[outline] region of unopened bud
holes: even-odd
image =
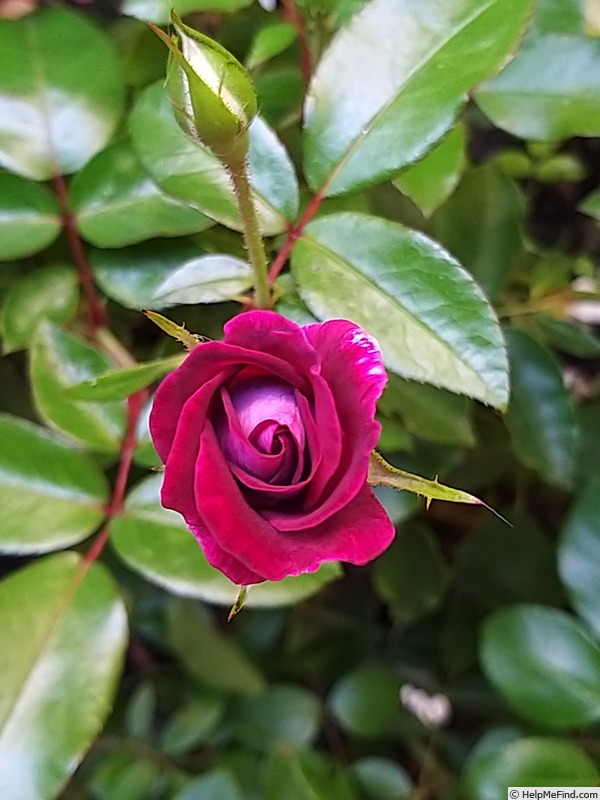
[[[167,90],[180,126],[188,136],[210,148],[226,166],[237,166],[246,156],[248,148],[248,128],[257,111],[257,100],[251,80],[246,70],[228,51],[215,41],[184,24],[173,10],[171,16],[174,31],[172,37],[152,25],[153,30],[169,48],[170,56],[167,72]]]

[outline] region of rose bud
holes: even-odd
[[[167,71],[167,90],[179,125],[190,138],[210,148],[226,166],[237,168],[245,159],[249,147],[248,128],[257,111],[257,99],[249,74],[240,62],[217,42],[184,24],[173,10],[171,16],[174,33],[172,38],[154,26],[150,26],[171,51]]]
[[[156,394],[150,419],[150,428],[156,449],[165,464],[162,505],[180,512],[201,545],[209,562],[236,584],[247,585],[317,570],[322,562],[337,560],[363,565],[386,549],[394,536],[394,527],[366,481],[370,454],[379,439],[380,425],[374,418],[376,405],[387,379],[378,345],[372,337],[348,320],[334,320],[302,327],[271,311],[249,311],[226,323],[224,341],[203,343],[192,350],[181,366],[161,383]]]

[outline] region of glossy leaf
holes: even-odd
[[[232,13],[250,4],[253,0],[125,0],[123,7],[123,13],[144,21],[149,21],[161,26],[169,22],[172,8],[181,16],[194,11],[211,11],[221,13]]]
[[[74,771],[88,747],[99,732],[111,707],[116,681],[121,668],[127,636],[126,610],[111,577],[101,565],[95,564],[86,570],[75,552],[45,558],[16,572],[0,584],[0,656],[3,690],[0,700],[0,796],[5,800],[47,800],[55,795]]]
[[[474,397],[499,408],[506,406],[508,392],[505,353],[501,335],[493,312],[478,288],[452,257],[424,235],[378,218],[353,213],[331,214],[310,223],[292,252],[292,269],[303,299],[318,318],[350,318],[378,339],[387,366],[404,377],[426,382]]]
[[[58,173],[72,173],[79,169],[107,143],[115,128],[123,109],[124,89],[115,54],[106,37],[80,14],[63,7],[42,8],[18,21],[0,20],[0,50],[3,56],[3,68],[0,72],[0,164],[11,171],[36,180],[46,180]]]
[[[392,759],[375,756],[363,758],[353,764],[351,769],[365,795],[370,800],[408,800],[413,789],[413,784],[407,772]]]
[[[176,271],[186,263],[203,253],[203,248],[195,244],[190,239],[179,239],[171,241],[155,241],[119,250],[91,250],[90,260],[95,279],[105,294],[127,308],[139,311],[144,308],[161,308],[160,304],[154,300],[156,290],[168,275]]]
[[[361,667],[343,676],[334,686],[328,699],[330,707],[341,725],[348,733],[364,737],[376,737],[388,734],[399,713],[399,682],[390,671],[377,667]]]
[[[0,504],[2,508],[0,519],[0,552],[19,554],[43,552],[68,546],[84,539],[99,525],[104,516],[103,506],[108,501],[108,487],[100,470],[83,455],[67,447],[46,430],[18,418],[2,415],[0,419]]]
[[[321,710],[318,698],[306,689],[296,685],[275,684],[259,694],[244,699],[236,709],[235,722],[240,736],[251,746],[266,750],[276,744],[281,744],[293,747],[308,747],[318,735],[320,724]]]
[[[531,518],[520,514],[510,513],[511,527],[491,517],[484,517],[470,535],[463,538],[456,553],[456,575],[462,591],[472,599],[479,608],[489,609],[515,602],[541,603],[560,605],[565,597],[557,574],[555,553],[551,543]]]
[[[18,176],[0,172],[0,260],[6,260],[28,256],[45,248],[57,237],[61,229],[60,209],[57,201],[48,189]]]
[[[600,78],[600,41],[580,36],[549,35],[542,37],[529,39],[512,63],[495,78],[482,86],[475,94],[476,103],[494,124],[521,138],[544,141],[558,141],[575,136],[600,136],[600,97],[596,91]]]
[[[452,194],[458,183],[466,161],[465,154],[466,134],[464,126],[459,124],[452,128],[446,136],[419,161],[393,180],[393,185],[410,198],[427,218]]]
[[[600,220],[600,189],[586,196],[582,203],[580,204],[579,209],[583,212],[599,220]]]
[[[219,694],[207,692],[203,693],[198,692],[194,700],[190,703],[177,709],[163,730],[161,736],[161,749],[167,756],[179,756],[207,741],[221,722],[225,711],[225,701]]]
[[[345,771],[334,760],[314,751],[286,748],[287,749],[273,749],[266,763],[264,773],[265,784],[263,797],[267,800],[279,800],[284,797],[288,800],[357,800]]]
[[[600,340],[594,336],[591,329],[582,326],[570,321],[561,319],[545,314],[538,314],[535,319],[536,327],[540,330],[547,344],[559,351],[580,358],[597,358],[600,354]]]
[[[130,368],[102,373],[95,377],[67,388],[66,394],[73,399],[100,402],[123,399],[154,383],[160,378],[177,368],[181,363],[181,357],[175,357],[142,363]]]
[[[253,40],[246,62],[247,69],[254,69],[287,49],[296,39],[296,29],[291,23],[274,23],[265,26],[260,29]]]
[[[450,128],[465,99],[466,93],[499,68],[517,45],[532,8],[531,0],[443,0],[423,0],[417,6],[410,0],[371,0],[335,37],[324,54],[314,74],[305,107],[305,171],[310,186],[332,195],[366,186],[396,174],[403,167],[415,161]]]
[[[506,335],[508,344],[512,387],[511,400],[506,418],[506,424],[510,434],[515,454],[524,465],[536,471],[552,484],[569,487],[573,479],[576,431],[574,405],[558,367],[546,349],[521,331],[508,330]]]
[[[523,200],[514,182],[505,177],[496,167],[488,165],[467,171],[454,194],[434,218],[434,231],[437,238],[471,273],[481,287],[493,298],[503,287],[512,265],[522,249],[522,223],[524,207]]]
[[[133,144],[144,166],[165,191],[189,203],[214,220],[236,230],[242,228],[230,179],[221,163],[207,148],[190,140],[178,126],[162,85],[156,84],[142,92],[131,115],[130,125]],[[272,235],[284,231],[287,221],[295,218],[298,206],[298,186],[293,167],[285,150],[270,128],[257,116],[250,127],[250,149],[248,157],[250,176],[255,194],[255,203],[263,235]]]
[[[201,231],[214,223],[196,209],[162,191],[145,170],[128,140],[121,140],[102,151],[75,176],[71,187],[70,198],[78,229],[82,236],[96,246],[113,248],[125,246],[160,236],[179,236]]]
[[[584,0],[539,0],[533,22],[536,31],[543,34],[551,33],[564,34],[584,34]]]
[[[207,613],[189,600],[172,599],[168,605],[167,620],[170,643],[188,672],[206,686],[239,694],[256,694],[264,688],[264,678],[238,645],[230,638],[213,625]]]
[[[415,620],[436,608],[440,602],[448,585],[448,570],[435,539],[426,528],[403,528],[393,544],[376,562],[373,575],[373,583],[378,594],[388,605],[392,616],[401,623],[406,624]]]
[[[559,572],[572,604],[578,613],[600,637],[600,520],[598,516],[598,493],[600,489],[600,471],[589,476],[573,506],[563,528],[558,552]]]
[[[223,770],[215,769],[207,772],[191,781],[186,788],[176,795],[172,800],[244,800],[242,793],[232,776]]]
[[[593,762],[584,751],[569,741],[554,738],[530,737],[517,739],[479,754],[475,753],[467,762],[461,786],[464,800],[494,800],[505,795],[509,786],[526,787],[590,787],[597,784],[598,772]]]
[[[14,283],[7,293],[2,312],[2,334],[4,351],[8,353],[24,348],[29,344],[39,322],[44,319],[58,323],[67,320],[75,313],[79,298],[79,285],[76,271],[71,267],[60,264],[39,268]]]
[[[35,404],[39,414],[48,424],[84,445],[101,452],[114,453],[118,451],[124,433],[125,419],[124,405],[117,402],[98,404],[71,400],[66,393],[66,388],[76,383],[107,371],[111,365],[101,353],[82,341],[48,323],[43,323],[39,328],[32,344],[30,359],[30,373]]]
[[[574,618],[561,611],[541,606],[520,605],[501,608],[488,617],[484,625],[480,656],[486,674],[510,705],[525,718],[554,729],[566,729],[587,725],[600,719],[600,649],[587,632]]]
[[[111,544],[119,556],[133,569],[149,580],[176,594],[199,598],[206,601],[231,606],[236,599],[239,589],[208,564],[198,544],[179,515],[162,507],[159,500],[159,491],[162,480],[161,475],[154,475],[139,484],[128,497],[124,514],[113,520],[111,527]],[[268,582],[251,587],[245,607],[270,607],[295,603],[313,594],[342,573],[337,563],[325,563],[318,572],[285,579],[280,582]]]
[[[189,304],[223,302],[243,295],[252,285],[254,281],[253,271],[247,262],[226,254],[213,254],[188,261],[164,280],[155,291],[154,300],[161,307],[178,304]]]
[[[401,417],[408,431],[426,440],[442,444],[474,446],[475,438],[471,418],[471,404],[467,398],[450,393],[425,384],[401,380],[397,376],[391,375],[382,398],[379,402],[379,407],[386,416],[392,415]]]

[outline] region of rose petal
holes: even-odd
[[[381,426],[374,418],[377,400],[381,394],[387,380],[381,354],[376,341],[363,330],[347,320],[333,320],[325,323],[306,326],[305,331],[321,356],[321,375],[333,395],[340,429],[344,434],[338,468],[319,498],[313,494],[310,498],[314,509],[305,508],[292,513],[275,509],[264,512],[265,516],[278,530],[285,531],[308,529],[320,524],[338,512],[354,498],[366,481],[370,453],[376,445],[380,434]]]
[[[226,383],[241,371],[243,367],[252,366],[267,375],[275,377],[303,391],[310,391],[310,386],[306,377],[291,364],[267,353],[262,353],[219,342],[206,342],[192,350],[181,366],[162,381],[156,393],[150,418],[150,428],[153,440],[159,456],[164,463],[167,459],[175,433],[179,417],[186,402],[194,393],[218,374],[222,374],[222,382]]]
[[[249,569],[233,556],[222,549],[215,541],[204,524],[200,522],[199,524],[189,526],[191,531],[199,543],[209,564],[225,574],[227,578],[237,585],[249,585],[264,582],[264,578]]]
[[[274,378],[260,377],[235,386],[230,389],[231,400],[238,417],[242,429],[246,437],[250,437],[253,431],[267,420],[272,420],[288,428],[298,443],[298,448],[302,452],[304,448],[305,438],[304,428],[296,401],[296,392],[292,386]],[[269,447],[266,439],[263,445],[259,437],[258,442],[266,452]]]
[[[204,430],[196,466],[195,496],[198,509],[207,528],[219,547],[236,557],[246,567],[267,580],[280,580],[286,577],[316,570],[323,561],[343,560],[358,564],[364,564],[378,555],[387,547],[393,538],[394,528],[387,515],[368,487],[364,486],[352,502],[324,524],[311,530],[283,532],[278,531],[261,515],[249,506],[223,458],[214,431],[209,423]],[[213,480],[213,487],[209,486],[205,476],[210,473]]]
[[[225,334],[224,341],[229,344],[240,346],[249,350],[272,355],[292,364],[299,373],[308,374],[312,368],[318,365],[318,356],[305,334],[305,329],[288,319],[275,312],[259,310],[253,310],[237,316],[228,321],[224,327]]]

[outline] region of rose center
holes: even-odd
[[[223,450],[227,458],[250,475],[268,483],[281,485],[296,481],[303,470],[303,458],[306,437],[303,420],[299,411],[294,388],[283,382],[269,378],[257,377],[221,391],[226,416],[218,431]]]

